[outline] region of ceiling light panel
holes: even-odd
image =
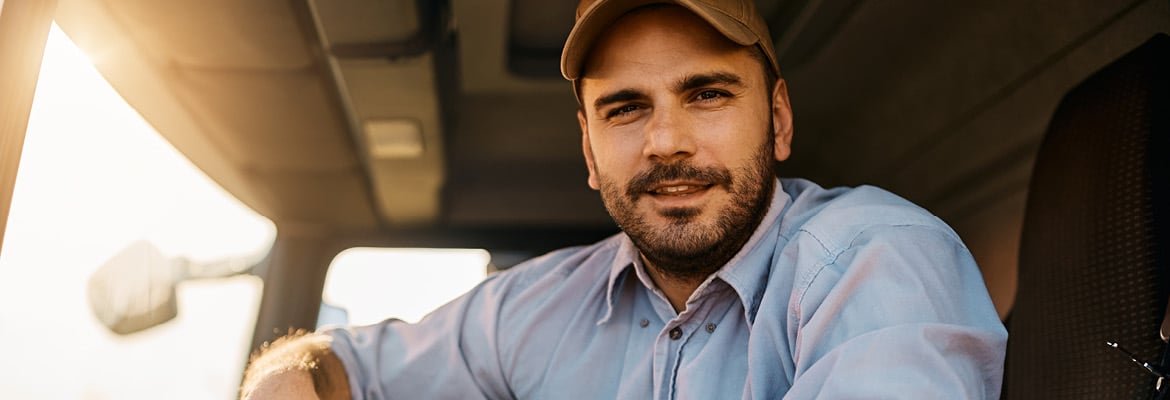
[[[420,127],[417,121],[409,119],[371,119],[365,121],[364,127],[371,156],[377,159],[408,159],[421,157],[424,152],[423,139]]]

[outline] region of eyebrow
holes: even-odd
[[[728,72],[714,72],[710,73],[700,74],[686,76],[675,85],[674,92],[679,93],[706,86],[713,85],[744,86],[742,79],[738,75]]]
[[[647,97],[645,93],[634,89],[624,89],[619,91],[599,97],[593,104],[595,110],[599,110],[604,107],[611,104],[645,98]]]

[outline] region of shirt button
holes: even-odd
[[[649,321],[646,319],[642,319],[639,324],[641,326],[639,327],[645,328],[649,325]]]
[[[716,324],[712,323],[708,323],[706,326],[706,328],[707,332],[712,333],[713,333],[716,327]]]
[[[680,327],[676,327],[669,331],[669,336],[671,340],[677,340],[681,338],[682,334]]]

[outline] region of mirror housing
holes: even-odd
[[[120,335],[126,335],[148,329],[176,318],[178,312],[176,290],[178,284],[187,280],[224,278],[249,273],[265,259],[267,251],[251,256],[231,258],[205,263],[193,262],[185,258],[167,258],[151,242],[139,241],[131,244],[109,259],[91,275],[88,281],[88,302],[96,318],[111,331]]]
[[[177,316],[177,301],[175,293],[176,273],[180,268],[177,261],[166,258],[155,246],[145,241],[138,241],[128,246],[105,262],[88,280],[88,298],[91,309],[100,322],[116,334],[125,335],[159,325]]]

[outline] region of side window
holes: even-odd
[[[324,287],[322,308],[317,325],[369,325],[391,317],[410,322],[416,322],[433,310],[465,293],[486,278],[490,257],[487,251],[472,249],[418,249],[354,248],[342,252],[331,263]]]
[[[134,333],[117,334],[100,322],[89,298],[91,278],[107,260],[135,243],[148,243],[165,257],[181,257],[195,264],[265,253],[276,234],[272,223],[239,202],[209,179],[153,130],[107,83],[68,38],[54,25],[50,32],[20,164],[0,263],[0,335],[7,345],[0,373],[5,398],[152,399],[162,397],[233,399],[247,358],[263,282],[252,276],[186,281],[172,287],[178,314],[163,324]],[[138,274],[114,280],[128,282],[142,278]],[[154,264],[142,262],[143,271],[153,273]],[[118,299],[131,308],[134,300]]]

